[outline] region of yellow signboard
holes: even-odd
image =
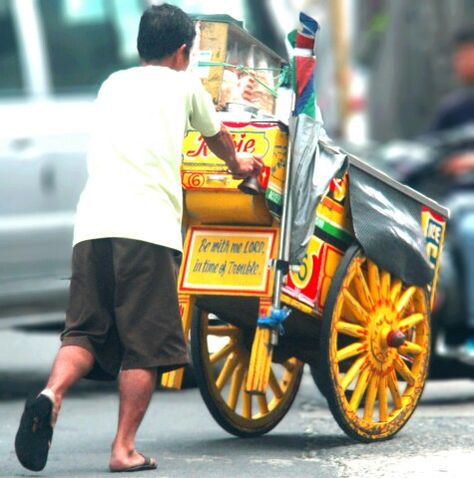
[[[277,230],[272,228],[224,227],[190,227],[186,242],[179,284],[179,293],[200,294],[256,295],[261,296],[270,295],[271,289],[270,279],[271,269],[268,263],[275,253]]]
[[[231,135],[237,153],[244,153],[257,155],[261,157],[265,165],[259,179],[261,187],[266,190],[270,178],[278,177],[276,182],[280,181],[286,159],[288,139],[288,134],[285,128],[281,123],[273,121],[256,121],[252,122],[224,122]],[[227,173],[228,167],[224,162],[212,153],[206,144],[202,135],[196,131],[189,131],[184,140],[182,164],[182,184],[184,189],[189,190],[202,189],[223,190],[236,189],[241,180],[234,180],[231,174]]]

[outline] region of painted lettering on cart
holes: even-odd
[[[260,241],[230,242],[229,240],[209,241],[203,238],[199,246],[198,252],[227,253],[240,253],[245,254],[264,253],[266,249],[266,241]]]
[[[431,264],[435,269],[438,259],[440,246],[443,238],[443,223],[435,219],[432,215],[427,212],[424,212],[425,218],[424,230],[426,245],[426,253]]]
[[[267,294],[269,289],[270,270],[268,265],[274,251],[276,229],[222,228],[208,228],[196,227],[191,233],[186,243],[180,280],[180,290],[193,292],[206,291],[213,293],[224,291],[237,294],[241,293],[250,295]]]
[[[226,253],[230,251],[231,245],[230,241],[228,240],[209,241],[206,239],[202,239],[198,251],[199,252]],[[232,250],[235,246],[235,244],[232,244]]]
[[[231,134],[235,147],[237,153],[251,153],[255,152],[255,148],[256,142],[254,138],[247,138],[247,133],[240,133],[236,134]],[[198,147],[195,149],[189,150],[185,152],[185,155],[189,157],[196,157],[200,156],[205,157],[209,155],[209,149],[202,135],[197,138]]]
[[[442,225],[431,218],[428,221],[426,233],[425,237],[426,243],[426,249],[429,260],[432,266],[436,268],[438,254],[442,236]]]
[[[256,287],[266,287],[266,282],[268,278],[268,263],[271,256],[275,234],[273,230],[241,232],[236,230],[231,233],[226,230],[211,230],[207,232],[195,231],[190,247],[185,256],[186,263],[183,275],[183,284],[188,285],[195,284],[201,288],[223,287],[227,290],[241,288],[251,290]]]
[[[254,275],[259,274],[260,266],[256,261],[238,262],[233,260],[220,262],[213,262],[207,259],[203,261],[197,260],[193,265],[192,273],[215,274],[221,276],[221,277],[227,274],[234,275]]]
[[[313,272],[313,256],[316,256],[313,253],[309,254],[307,252],[301,261],[301,265],[297,271],[291,274],[292,281],[296,287],[303,290],[308,284],[312,276]]]

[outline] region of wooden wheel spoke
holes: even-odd
[[[298,364],[297,359],[291,358],[290,358],[281,365],[289,372],[293,372],[297,364]]]
[[[361,268],[360,264],[357,263],[356,270],[354,277],[354,285],[359,299],[362,305],[366,310],[370,310],[374,305],[370,292],[369,288]]]
[[[217,362],[231,353],[236,349],[237,345],[235,342],[231,341],[219,350],[212,354],[209,358],[210,363],[213,364],[217,363]]]
[[[401,313],[407,306],[414,295],[416,291],[416,287],[415,286],[411,286],[404,291],[398,301],[396,305],[396,309],[398,313]]]
[[[395,368],[402,378],[410,385],[414,385],[415,381],[415,378],[411,371],[400,356],[397,356],[394,362],[394,364]]]
[[[366,350],[366,346],[360,342],[356,342],[352,344],[345,347],[337,352],[336,360],[339,362],[343,361],[349,358],[360,354]]]
[[[247,379],[247,372],[245,372],[245,373],[242,385],[242,391],[243,395],[242,400],[242,414],[244,418],[251,419],[252,417],[252,395],[245,390],[245,386]]]
[[[259,409],[261,415],[265,415],[269,413],[268,405],[266,397],[266,395],[257,395],[257,401]]]
[[[227,382],[238,363],[241,357],[239,352],[233,352],[226,360],[222,369],[216,381],[216,386],[219,391],[221,391]]]
[[[390,273],[386,271],[382,271],[380,280],[381,282],[381,298],[384,300],[389,300],[390,298],[390,293],[391,289],[390,288],[391,278]]]
[[[359,338],[364,338],[367,336],[367,332],[365,328],[359,325],[350,323],[341,320],[336,323],[336,330],[341,333],[352,337]]]
[[[217,326],[209,326],[207,330],[208,335],[216,336],[233,337],[237,336],[239,332],[239,329],[233,326],[225,325],[219,325]]]
[[[271,369],[270,374],[269,384],[272,390],[274,395],[277,399],[281,399],[283,397],[284,393],[280,386],[280,385],[274,373],[273,369]]]
[[[424,352],[425,349],[421,346],[415,343],[410,341],[407,341],[398,349],[401,354],[405,355],[407,354],[418,355]]]
[[[236,408],[240,392],[242,388],[242,385],[245,372],[244,363],[240,362],[235,369],[234,373],[232,375],[231,383],[227,403],[229,407],[233,410]]]
[[[359,406],[368,384],[369,372],[370,371],[368,367],[365,367],[359,376],[356,386],[352,394],[349,405],[352,410],[356,412]]]
[[[368,283],[370,292],[373,299],[376,303],[380,298],[379,292],[380,290],[380,282],[378,266],[372,261],[368,259],[367,263],[368,271]]]
[[[403,406],[403,404],[401,396],[399,390],[395,372],[393,370],[388,374],[387,378],[388,386],[390,390],[394,405],[396,409],[401,409]]]
[[[365,357],[360,357],[357,361],[356,360],[345,374],[341,381],[341,388],[345,391],[355,378],[362,370],[366,361]]]
[[[355,319],[361,324],[364,325],[369,322],[369,317],[367,313],[359,302],[347,289],[343,289],[343,295],[345,302],[353,314]]]
[[[405,331],[413,327],[414,327],[423,321],[425,317],[424,314],[420,313],[415,313],[401,320],[400,321],[398,325],[401,330]]]
[[[384,422],[388,421],[388,405],[387,382],[387,378],[384,374],[380,378],[378,388],[379,413],[379,421]]]
[[[372,420],[374,410],[374,406],[378,390],[378,382],[379,376],[373,373],[369,381],[365,402],[363,418],[368,421]]]
[[[401,291],[402,285],[402,281],[398,278],[396,278],[393,282],[393,284],[391,288],[390,297],[391,302],[394,303],[398,300]]]

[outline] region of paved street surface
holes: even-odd
[[[220,477],[297,477],[340,478],[351,477],[474,478],[474,381],[460,380],[428,383],[422,403],[404,429],[391,441],[367,445],[354,443],[341,432],[307,373],[296,401],[284,421],[272,432],[263,438],[245,440],[232,437],[218,427],[208,413],[196,389],[174,392],[157,391],[140,433],[138,444],[142,452],[158,457],[160,469],[150,472],[133,473],[133,477]],[[116,423],[117,401],[113,384],[103,385],[84,381],[74,389],[65,402],[55,432],[55,438],[46,470],[39,474],[28,472],[17,463],[13,448],[13,442],[24,399],[28,393],[39,391],[44,381],[58,341],[54,335],[0,330],[0,477],[44,476],[49,477],[97,477],[110,476],[107,472],[108,451]]]

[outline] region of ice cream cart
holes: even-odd
[[[225,121],[238,151],[261,155],[265,165],[258,179],[258,194],[246,194],[239,189],[240,180],[232,178],[223,162],[211,154],[198,132],[187,133],[183,151],[182,174],[185,240],[178,287],[180,308],[185,336],[190,339],[194,370],[202,396],[212,416],[227,432],[249,438],[269,432],[286,415],[297,393],[305,363],[309,364],[315,381],[338,424],[352,438],[367,442],[390,438],[402,428],[417,406],[427,377],[430,354],[430,312],[434,301],[446,220],[449,212],[434,201],[395,181],[362,161],[321,138],[316,140],[311,176],[318,178],[318,168],[329,162],[334,167],[318,197],[304,252],[298,261],[292,261],[287,252],[293,230],[287,216],[297,217],[306,192],[296,176],[305,181],[309,173],[302,169],[298,172],[288,159],[296,154],[294,140],[286,125],[276,120]],[[180,388],[182,377],[181,370],[165,374],[162,379],[163,387]]]

